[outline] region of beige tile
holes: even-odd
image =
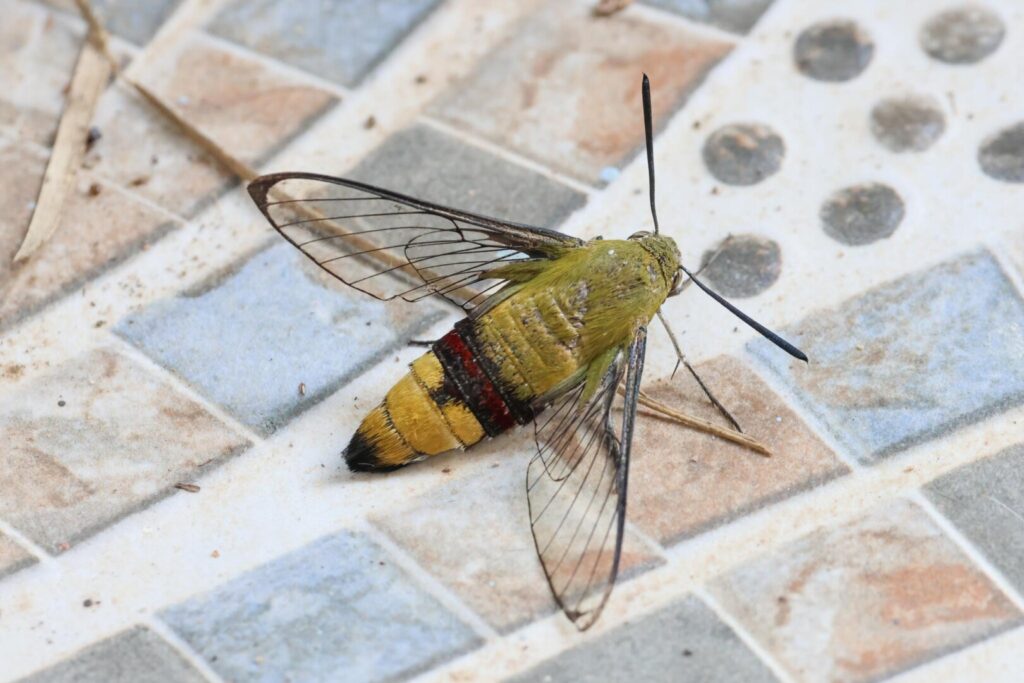
[[[919,507],[903,499],[885,504],[846,524],[818,531],[738,568],[711,583],[712,592],[726,609],[799,681],[874,681],[987,637],[1020,622],[1021,613],[928,517]]]
[[[486,58],[472,77],[452,89],[433,106],[434,113],[451,123],[585,181],[596,182],[603,167],[620,165],[643,144],[643,121],[640,106],[640,73],[647,72],[652,82],[652,99],[656,126],[681,105],[706,74],[733,47],[731,43],[703,37],[671,23],[657,24],[626,13],[610,21],[593,17],[584,3],[552,3],[520,27],[516,35]]]
[[[696,366],[698,372],[720,401],[731,411],[747,433],[765,443],[775,455],[768,459],[736,445],[665,421],[641,409],[633,444],[630,483],[630,521],[666,544],[685,538],[846,473],[847,469],[806,424],[748,368],[734,358],[721,356]],[[723,425],[727,424],[701,392],[684,368],[672,380],[653,383],[646,390],[652,397],[682,411]]]

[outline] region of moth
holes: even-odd
[[[343,454],[353,471],[386,472],[437,454],[467,448],[519,425],[534,425],[536,451],[527,468],[526,488],[533,539],[552,594],[565,614],[581,631],[594,623],[608,599],[618,573],[624,534],[631,442],[639,401],[670,416],[673,412],[640,392],[648,325],[667,298],[681,292],[688,279],[787,352],[806,361],[805,354],[725,301],[684,267],[675,240],[659,231],[655,202],[650,84],[645,74],[642,88],[653,232],[641,231],[624,240],[583,240],[553,230],[504,221],[438,205],[355,181],[308,173],[279,173],[260,177],[247,186],[252,198],[274,228],[320,267],[343,282],[378,299],[416,301],[439,295],[463,309],[466,316],[410,365],[409,371],[362,421]],[[721,435],[749,445],[757,443],[736,431],[722,430]],[[701,382],[709,398],[739,427]]]

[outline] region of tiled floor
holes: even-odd
[[[341,174],[446,204],[580,235],[624,237],[649,225],[639,92],[641,70],[653,79],[660,220],[692,267],[708,261],[706,281],[803,347],[812,363],[791,363],[693,288],[664,308],[689,358],[747,431],[773,448],[770,460],[642,412],[634,442],[623,574],[600,621],[580,635],[554,606],[537,560],[522,488],[533,439],[528,429],[388,475],[350,475],[338,457],[359,421],[421,351],[407,342],[440,336],[457,317],[442,301],[383,304],[327,279],[271,231],[236,181],[127,88],[115,83],[103,93],[92,123],[97,130],[58,233],[30,262],[11,265],[33,209],[84,29],[70,0],[3,0],[0,43],[0,430],[7,447],[0,452],[0,681],[188,681],[383,680],[1018,681],[1024,637],[1024,148],[1024,7],[1011,0],[820,3],[813,0],[639,0],[610,18],[592,16],[592,0],[397,1],[94,0],[130,72],[231,153],[261,169]],[[644,390],[688,412],[720,421],[684,371],[675,376],[669,339],[652,325]]]

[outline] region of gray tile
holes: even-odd
[[[210,24],[211,31],[230,40],[346,86],[355,86],[380,61],[438,4],[440,0],[336,0],[332,2],[316,0],[234,0]]]
[[[512,679],[518,682],[547,682],[569,681],[581,683],[607,681],[685,681],[695,683],[729,681],[757,682],[777,680],[771,672],[708,607],[693,596],[645,617],[634,623],[627,623],[594,640],[567,651]]]
[[[1017,445],[992,456],[961,467],[934,481],[924,488],[926,495],[1020,591],[1024,591],[1024,445]]]
[[[535,172],[515,165],[489,153],[461,142],[446,134],[426,126],[414,126],[392,136],[347,175],[351,177],[440,204],[516,222],[553,228],[586,201],[585,195]]]
[[[289,244],[277,239],[272,246],[196,291],[158,302],[120,322],[115,331],[255,429],[269,434],[298,413],[339,388],[442,316],[441,306],[430,303],[390,305],[374,299],[331,279]],[[304,383],[304,394],[297,388]]]
[[[180,0],[91,0],[91,5],[96,14],[107,30],[138,45],[145,46],[182,1]],[[78,11],[71,0],[45,0],[49,4],[74,12],[77,16]]]
[[[206,469],[245,448],[249,443],[206,412],[200,405],[182,397],[122,357],[103,349],[76,357],[31,380],[21,390],[0,398],[0,441],[6,445],[0,453],[0,516],[35,542],[56,552],[171,492],[174,482],[196,480]]]
[[[725,30],[737,33],[747,33],[755,25],[762,15],[772,5],[772,0],[644,0],[645,3],[676,13],[695,21],[711,24]]]
[[[983,251],[971,253],[872,289],[830,310],[817,311],[781,332],[809,355],[810,364],[793,361],[762,339],[753,340],[747,348],[768,367],[854,456],[867,463],[1024,403],[1024,365],[1021,360],[1020,330],[1024,327],[1024,303],[991,254]]]
[[[212,591],[165,610],[160,616],[223,676],[230,681],[378,681],[403,677],[475,647],[480,641],[473,631],[410,581],[382,550],[360,535],[344,532],[322,539],[238,577]]]
[[[135,627],[98,643],[47,669],[22,679],[20,683],[163,683],[202,683],[206,679],[158,636],[144,627]]]

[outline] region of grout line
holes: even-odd
[[[704,586],[693,587],[692,593],[714,612],[717,617],[722,620],[751,651],[756,656],[768,667],[778,680],[784,683],[794,683],[794,680],[777,659],[750,633],[744,628],[742,624],[729,613],[720,604],[707,590]]]
[[[571,177],[555,171],[512,150],[498,145],[459,128],[454,127],[428,113],[421,113],[415,120],[461,141],[475,148],[489,153],[517,166],[522,167],[556,181],[584,195],[589,200],[598,194],[599,190]]]
[[[920,488],[909,494],[908,498],[924,509],[936,524],[970,560],[980,567],[996,586],[1014,605],[1018,611],[1024,614],[1024,598],[999,569],[994,566],[983,553],[960,530],[953,522],[939,511]]]
[[[26,550],[42,565],[50,567],[58,567],[59,565],[57,558],[49,553],[41,546],[30,539],[12,525],[0,518],[0,534],[6,536]]]
[[[117,346],[114,350],[139,365],[151,375],[168,385],[173,389],[199,405],[212,416],[250,441],[250,449],[266,442],[264,437],[200,393],[186,381],[175,373],[161,365],[121,336],[108,329],[107,337],[116,340],[112,343],[108,341],[108,345]]]
[[[352,528],[364,532],[369,539],[378,545],[388,553],[404,573],[454,615],[472,628],[475,633],[482,638],[484,642],[502,639],[501,635],[470,608],[450,589],[424,567],[410,554],[374,525],[368,518],[364,518],[361,525]]]
[[[665,548],[651,536],[632,523],[627,515],[624,533],[635,537],[648,547],[664,564],[668,564],[670,559]],[[627,506],[627,514],[628,512],[628,504]]]
[[[196,651],[164,622],[154,615],[148,615],[140,619],[140,624],[147,627],[163,639],[181,656],[210,683],[226,683]]]

